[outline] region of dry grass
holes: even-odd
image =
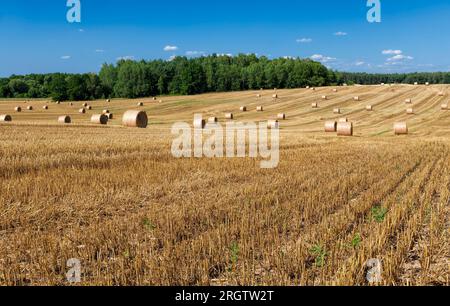
[[[439,109],[445,98],[437,96],[439,92],[448,90],[443,86],[421,86],[365,87],[341,87],[338,94],[327,88],[277,91],[280,97],[275,104],[269,94],[255,100],[257,92],[211,94],[189,97],[165,97],[163,105],[150,99],[142,99],[151,125],[146,129],[121,128],[121,117],[125,110],[136,108],[136,100],[95,101],[89,114],[98,113],[106,108],[118,115],[106,126],[91,125],[89,116],[78,114],[78,107],[63,102],[44,112],[41,107],[49,101],[33,101],[35,112],[13,113],[14,107],[22,104],[17,101],[0,102],[0,113],[12,113],[14,122],[0,124],[0,285],[42,285],[65,284],[66,260],[77,257],[82,263],[82,284],[105,285],[298,285],[343,284],[366,285],[364,263],[371,258],[379,258],[383,264],[383,285],[449,284],[450,113]],[[288,116],[281,126],[280,167],[263,171],[255,159],[174,159],[171,155],[171,124],[179,120],[192,123],[194,113],[223,118],[223,114],[234,110],[236,121],[259,121],[273,119],[282,111]],[[343,116],[332,112],[337,106],[354,125],[356,137],[340,138],[323,131],[325,121],[336,121]],[[407,121],[411,133],[406,136],[395,137],[391,126],[397,121]],[[404,99],[413,97],[416,116],[410,118],[405,112]],[[71,115],[73,124],[65,126],[57,124],[58,115]],[[321,100],[321,95],[328,95],[318,109],[311,109],[311,103]],[[236,112],[243,103],[252,111],[244,113]],[[265,113],[256,112],[256,105],[264,105]],[[374,112],[366,112],[367,102],[374,106]],[[361,96],[361,102],[353,101],[355,95]]]

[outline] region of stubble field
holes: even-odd
[[[12,123],[0,123],[0,285],[66,285],[67,259],[80,259],[82,271],[82,285],[368,285],[366,262],[377,258],[381,264],[381,285],[449,285],[450,125],[450,111],[441,111],[441,104],[449,102],[449,86],[393,86],[339,87],[336,93],[331,88],[278,90],[279,99],[272,100],[272,90],[179,97],[162,97],[162,103],[151,99],[100,101],[92,101],[93,110],[84,115],[77,113],[82,102],[55,104],[48,101],[0,101],[0,113],[13,115]],[[288,119],[281,122],[280,161],[277,169],[260,169],[258,158],[174,158],[171,153],[171,125],[178,121],[192,122],[194,113],[218,117],[222,123],[225,112],[234,112],[236,121],[263,121],[276,118],[278,113],[286,113]],[[124,110],[137,109],[136,102],[143,102],[151,123],[146,130],[120,127]],[[346,117],[354,124],[354,136],[345,138],[323,132],[325,121]],[[115,115],[107,127],[89,123],[90,116],[107,108]],[[398,121],[408,121],[410,135],[394,136],[393,124]],[[72,116],[73,124],[64,126],[56,122],[58,115]],[[405,114],[408,107],[414,107],[415,115]],[[248,113],[238,112],[241,105],[247,106]],[[257,105],[264,105],[264,112],[255,112]],[[14,114],[14,107],[20,105],[24,110]],[[312,102],[319,102],[319,109],[311,109]],[[412,106],[404,104],[407,98],[412,98]],[[343,114],[332,114],[337,106]],[[368,104],[375,109],[371,112],[365,111]],[[34,111],[26,111],[27,105],[33,105]]]

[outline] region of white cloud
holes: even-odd
[[[67,60],[71,59],[71,56],[69,55],[63,55],[65,56],[61,56],[62,61],[63,60]]]
[[[336,36],[347,36],[348,34],[348,33],[340,31],[333,34]]]
[[[117,61],[124,60],[134,60],[135,58],[134,56],[128,55],[126,56],[124,56],[116,58]]]
[[[106,51],[102,49],[96,49],[95,52],[98,53],[103,53]]]
[[[203,56],[207,54],[203,51],[187,51],[186,54],[186,56],[192,57],[199,56]]]
[[[168,61],[172,61],[176,59],[177,57],[178,56],[174,55],[170,57],[169,57]]]
[[[175,51],[179,49],[177,48],[179,47],[175,46],[168,45],[164,47],[164,51],[168,52],[171,51]]]
[[[387,59],[387,61],[391,62],[392,61],[398,61],[409,60],[413,60],[414,58],[410,56],[408,56],[401,54],[397,54],[399,55],[396,55]]]
[[[303,38],[295,40],[298,42],[296,43],[311,43],[312,41],[312,39],[310,38]]]
[[[83,29],[78,29],[78,31],[82,33],[83,32],[85,32],[85,30]]]
[[[384,50],[383,49],[382,54],[387,55],[399,55],[403,53],[402,50],[394,50],[390,49],[388,50]]]
[[[319,61],[320,62],[325,63],[336,60],[336,58],[331,57],[322,55],[320,54],[315,54],[310,57],[310,58],[315,61]]]
[[[224,54],[226,53],[221,53],[216,55],[219,57],[223,56],[232,57],[233,57],[233,54],[229,53]]]
[[[357,66],[361,66],[365,64],[365,62],[363,61],[358,61],[354,64]]]

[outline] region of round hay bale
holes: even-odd
[[[337,130],[337,122],[335,121],[328,121],[326,122],[325,123],[325,132],[336,132]]]
[[[102,114],[107,114],[111,112],[107,109],[106,109],[102,111]]]
[[[313,91],[317,90],[313,87],[310,89]]]
[[[354,99],[354,101],[360,101],[360,97],[359,96],[355,96]]]
[[[71,102],[70,101],[69,106],[73,106],[73,103]]]
[[[323,100],[327,100],[329,98],[325,95],[323,95],[322,98]]]
[[[278,99],[278,94],[275,94],[271,97],[273,97],[273,99]]]
[[[43,107],[44,110],[48,110],[50,108],[46,105],[44,106]]]
[[[247,107],[245,106],[241,106],[240,109],[240,111],[245,112],[247,111]]]
[[[87,111],[83,108],[79,109],[79,111],[80,114],[85,114],[86,112]]]
[[[339,108],[335,108],[333,111],[334,114],[341,114],[341,110]]]
[[[318,108],[318,103],[312,103],[311,106],[313,108]]]
[[[412,103],[412,99],[406,99],[405,102],[407,104],[411,104]]]
[[[64,124],[70,124],[71,122],[71,117],[66,115],[62,116],[59,116],[58,118],[58,122]]]
[[[91,123],[99,124],[104,125],[106,125],[108,122],[108,117],[106,115],[102,114],[93,114],[91,118]]]
[[[439,92],[438,95],[440,96],[444,96],[444,92]]]
[[[108,103],[112,101],[109,99],[106,100],[107,104]]]
[[[408,134],[408,127],[406,122],[396,122],[398,123],[394,123],[394,131],[395,135],[404,135]]]
[[[341,118],[337,121],[340,123],[344,123],[348,122],[348,118]]]
[[[442,104],[441,106],[441,110],[448,110],[448,104]]]
[[[56,104],[59,105],[62,103],[60,101],[56,101]]]
[[[124,113],[122,121],[123,125],[129,127],[146,128],[148,125],[148,117],[146,112],[137,110],[129,110]]]
[[[208,123],[217,123],[218,122],[218,118],[216,117],[211,117],[208,119]]]
[[[338,89],[333,89],[333,92],[336,92],[334,93],[338,92]]]
[[[407,114],[409,115],[413,115],[414,113],[414,112],[413,108],[408,108],[406,111]]]
[[[28,105],[27,110],[32,111],[33,110],[33,106],[29,106]]]
[[[269,120],[268,122],[268,126],[267,124],[268,129],[279,129],[279,124],[278,120]]]
[[[83,103],[82,106],[83,107],[87,107],[89,105],[87,103]]]
[[[367,111],[373,111],[373,106],[371,105],[367,105],[366,108]]]
[[[281,120],[286,120],[286,115],[283,113],[279,113],[277,116],[278,119]]]
[[[426,82],[425,85],[428,86],[431,84],[428,82]]]
[[[107,113],[109,114],[105,114],[108,118],[108,120],[112,120],[114,117],[115,116],[111,113]]]
[[[418,82],[414,82],[414,85],[418,85]]]
[[[203,119],[198,118],[200,119],[196,119],[193,121],[193,125],[195,129],[203,129],[205,127],[206,123],[207,122]]]
[[[88,110],[92,110],[92,106],[89,105],[85,108]]]
[[[226,113],[225,115],[225,119],[233,120],[234,119],[234,115],[231,113]]]
[[[159,103],[163,103],[163,100],[159,100]]]
[[[264,110],[263,106],[257,106],[256,111],[259,112],[263,112]]]
[[[19,106],[15,107],[14,111],[15,109],[15,112],[21,112],[22,110],[23,109]]]
[[[155,101],[158,99],[155,97],[153,97],[152,100]]]
[[[306,86],[306,89],[310,89],[310,86]]]
[[[140,102],[136,105],[139,107],[143,107],[144,105],[144,103],[142,102]]]
[[[10,122],[12,121],[12,117],[11,116],[7,114],[2,114],[4,115],[0,115],[0,122]]]
[[[338,137],[339,136],[353,136],[353,124],[350,122],[344,122],[346,123],[341,122],[339,123],[338,123],[336,128]]]

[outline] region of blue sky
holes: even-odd
[[[224,54],[255,53],[273,58],[287,56],[311,57],[334,69],[345,71],[388,72],[437,71],[450,71],[450,13],[450,0],[382,0],[382,23],[367,23],[367,0],[319,0],[313,1],[293,0],[261,1],[248,0],[206,1],[202,0],[190,1],[173,0],[169,1],[117,0],[80,0],[82,8],[81,23],[68,23],[66,19],[66,0],[1,0],[0,5],[0,77],[16,74],[59,72],[97,72],[103,62],[114,63],[118,58],[151,59],[166,59],[178,55],[196,56],[214,53]]]

